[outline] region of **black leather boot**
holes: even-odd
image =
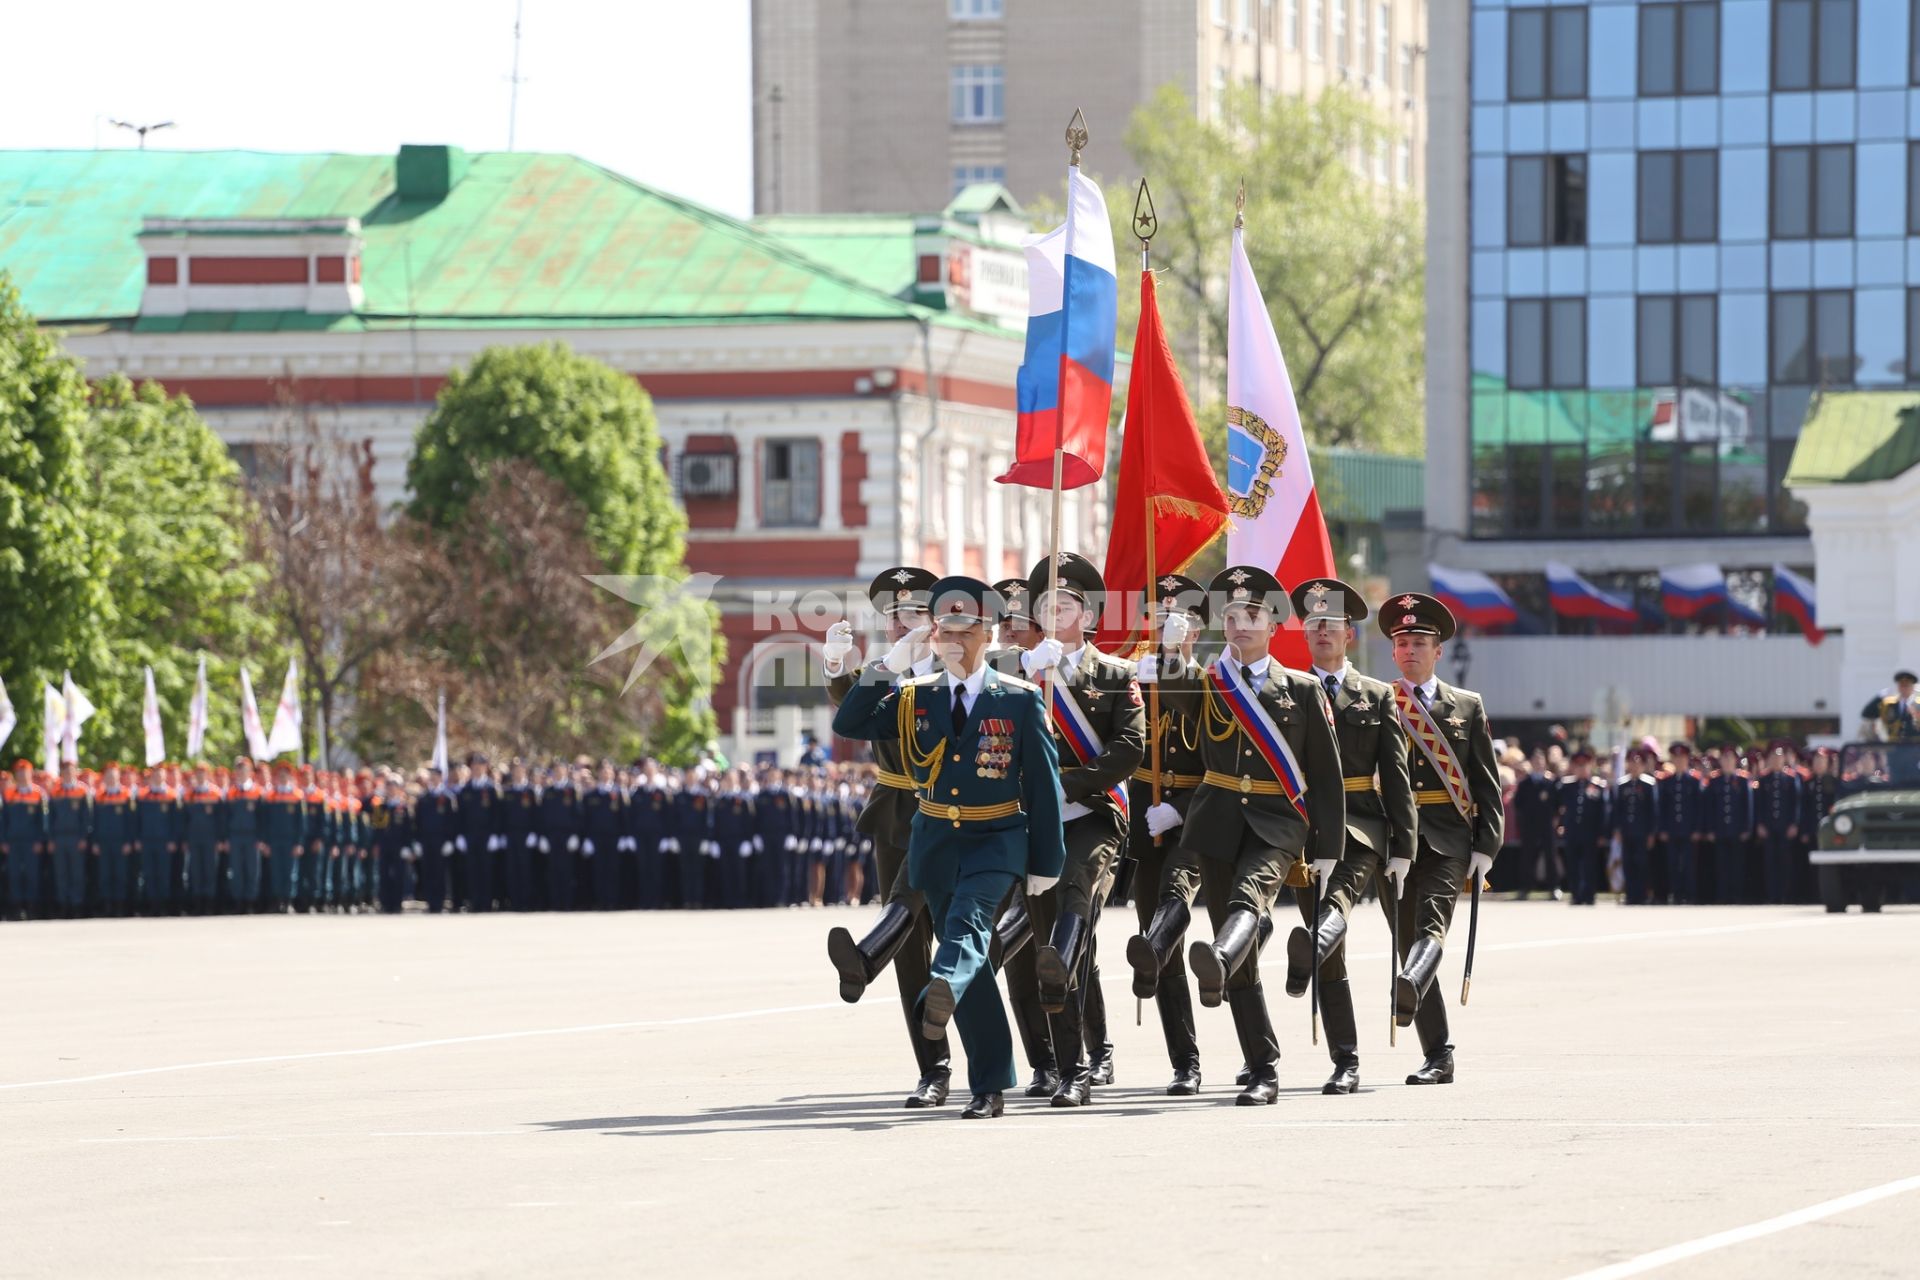
[[[1115,1079],[1114,1047],[1109,1037],[1103,991],[1101,985],[1097,954],[1090,958],[1087,983],[1081,996],[1084,1002],[1083,1015],[1084,1034],[1090,1063],[1090,1083],[1095,1086],[1112,1085]],[[1089,938],[1088,947],[1097,947],[1097,938]]]
[[[1190,949],[1188,965],[1194,975],[1203,1007],[1215,1008],[1221,1004],[1228,980],[1244,961],[1255,944],[1259,921],[1253,911],[1241,908],[1230,914],[1211,943],[1195,942]]]
[[[1356,1093],[1359,1086],[1357,1043],[1357,1029],[1350,984],[1347,978],[1331,979],[1322,976],[1320,994],[1321,1011],[1330,1056],[1335,1069],[1321,1092],[1330,1095]]]
[[[1032,923],[1024,897],[1017,894],[999,918],[989,942],[989,960],[996,972],[1003,968],[1007,959],[1018,953],[1032,939]]]
[[[1441,944],[1431,938],[1423,936],[1413,942],[1409,948],[1407,958],[1395,982],[1395,1007],[1397,1024],[1402,1027],[1412,1025],[1415,1013],[1431,984],[1441,958]]]
[[[1063,912],[1057,920],[1048,943],[1036,956],[1036,967],[1041,1006],[1050,1015],[1057,1014],[1066,1004],[1087,934],[1086,919],[1074,912]]]
[[[1051,1104],[1056,1107],[1077,1107],[1087,1105],[1091,1099],[1091,1070],[1085,1053],[1083,1025],[1079,1010],[1073,1002],[1068,1002],[1060,1012],[1049,1015],[1055,1058],[1059,1070],[1060,1084],[1052,1096]]]
[[[907,907],[896,902],[885,907],[876,923],[865,937],[856,944],[847,928],[837,927],[830,930],[828,941],[829,956],[840,977],[840,995],[847,1003],[857,1002],[876,976],[890,963],[912,931],[913,917]]]
[[[1424,1085],[1451,1084],[1454,1079],[1454,1061],[1451,1047],[1443,1047],[1440,1051],[1427,1057],[1420,1068],[1406,1078],[1406,1084],[1415,1086]]]
[[[1448,1084],[1454,1081],[1453,1047],[1450,1042],[1448,1022],[1444,998],[1437,988],[1425,992],[1413,1021],[1426,1059],[1420,1069],[1407,1077],[1408,1085]]]
[[[1277,1065],[1279,1054],[1261,984],[1228,993],[1234,1022],[1248,1070],[1248,1082],[1236,1099],[1236,1106],[1272,1105],[1278,1098]]]
[[[937,1107],[944,1104],[949,1094],[951,1071],[948,1043],[945,1039],[929,1040],[914,1027],[911,1037],[917,1062],[921,1072],[920,1080],[903,1105],[910,1109]]]
[[[1296,927],[1290,934],[1287,947],[1288,961],[1286,992],[1291,998],[1306,994],[1311,982],[1312,964],[1322,964],[1344,936],[1347,925],[1345,917],[1330,905],[1322,910],[1316,930],[1311,934],[1305,927]]]
[[[1156,997],[1161,973],[1170,957],[1178,947],[1191,920],[1191,910],[1187,903],[1177,898],[1160,903],[1146,931],[1128,939],[1126,957],[1133,970],[1133,993],[1140,999]]]
[[[1174,1073],[1173,1079],[1166,1091],[1169,1096],[1195,1096],[1201,1091],[1201,1072],[1191,999],[1184,972],[1162,974],[1155,1000]]]
[[[998,1118],[1003,1115],[1004,1107],[1003,1094],[997,1092],[989,1094],[972,1094],[968,1105],[961,1114],[963,1119]]]
[[[931,979],[921,1002],[922,1022],[922,1035],[929,1040],[943,1040],[957,1002],[950,985],[946,979],[937,976]]]

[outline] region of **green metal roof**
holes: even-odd
[[[809,257],[890,296],[905,296],[917,282],[918,263],[914,245],[915,219],[909,215],[883,214],[853,214],[845,215],[767,215],[754,219],[754,228],[801,250]]]
[[[1851,391],[1823,393],[1811,404],[1784,481],[1790,486],[1881,481],[1897,477],[1920,462],[1920,393],[1909,391]]]
[[[147,151],[0,152],[0,265],[22,290],[26,306],[46,323],[133,322],[144,284],[144,258],[136,238],[143,218],[308,218],[358,216],[363,221],[365,304],[355,317],[307,317],[276,313],[139,320],[140,330],[384,327],[384,321],[435,327],[478,327],[526,322],[549,326],[932,318],[950,320],[894,295],[892,265],[882,269],[881,231],[815,256],[818,235],[801,245],[564,154],[475,153],[445,198],[400,198],[394,155]],[[912,220],[895,220],[884,231],[912,271]]]

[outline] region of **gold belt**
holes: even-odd
[[[1201,780],[1207,785],[1242,794],[1253,794],[1267,796],[1286,796],[1285,788],[1277,781],[1230,775],[1208,769]]]
[[[1176,790],[1189,789],[1199,786],[1203,779],[1202,775],[1187,775],[1163,771],[1159,776],[1158,780],[1164,788]],[[1156,780],[1152,769],[1143,767],[1135,770],[1132,776],[1134,780],[1150,784]]]
[[[907,791],[917,790],[917,785],[910,775],[895,773],[880,769],[877,774],[877,780],[880,786]]]
[[[1377,790],[1374,779],[1368,775],[1367,777],[1348,777],[1343,779],[1343,790],[1350,793],[1361,792],[1371,792]]]
[[[950,820],[957,826],[962,822],[995,820],[1017,815],[1022,811],[1019,800],[1011,800],[997,804],[981,806],[944,805],[922,798],[919,802],[919,811],[926,816]]]
[[[1417,805],[1443,805],[1453,806],[1453,800],[1449,792],[1444,789],[1436,790],[1419,790],[1414,793]]]

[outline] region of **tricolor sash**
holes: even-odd
[[[1264,758],[1302,820],[1310,822],[1303,801],[1306,786],[1304,774],[1283,735],[1253,691],[1244,683],[1236,666],[1223,655],[1208,667],[1209,680],[1213,690],[1225,705],[1242,731]]]
[[[1102,752],[1103,742],[1079,705],[1072,697],[1063,680],[1056,677],[1052,683],[1051,717],[1058,736],[1073,756],[1073,763],[1082,767],[1089,766]],[[1125,779],[1106,789],[1105,793],[1114,800],[1124,818],[1129,814],[1129,801]]]
[[[1432,717],[1431,710],[1414,695],[1412,687],[1403,679],[1393,685],[1396,714],[1401,726],[1427,759],[1441,780],[1449,800],[1464,820],[1471,820],[1472,803],[1464,774],[1451,745]]]

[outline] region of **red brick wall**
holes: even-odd
[[[689,435],[682,451],[682,456],[693,454],[722,454],[736,457],[736,485],[734,493],[723,497],[690,497],[683,499],[690,528],[696,530],[731,529],[737,526],[739,505],[738,486],[741,468],[752,460],[739,458],[737,442],[729,435]]]
[[[841,491],[839,496],[842,524],[848,529],[866,528],[868,521],[868,510],[860,496],[861,485],[868,476],[867,456],[860,446],[858,433],[850,431],[841,435]]]

